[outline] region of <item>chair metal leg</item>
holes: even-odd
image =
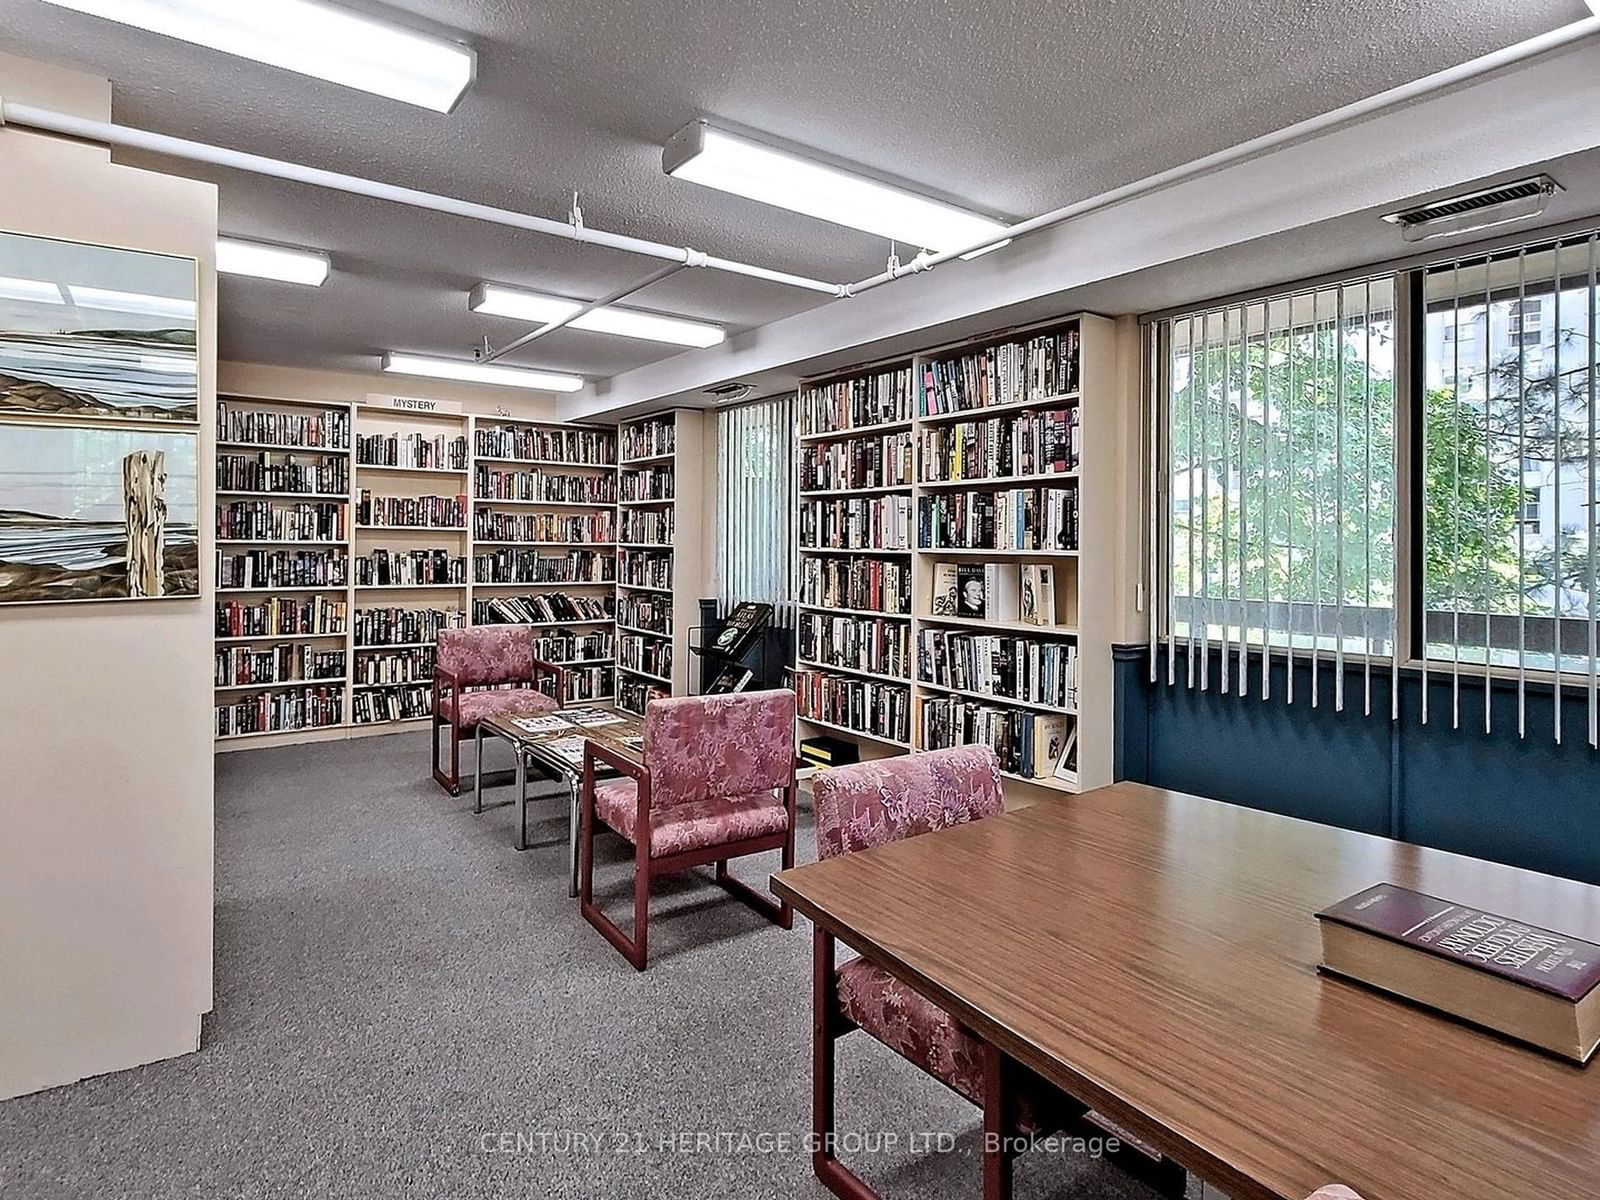
[[[519,822],[516,849],[523,852],[528,848],[527,833],[528,810],[527,773],[527,758],[518,746],[516,757],[516,782],[519,812]]]
[[[577,776],[569,776],[570,803],[569,816],[569,852],[571,864],[571,876],[568,896],[575,897],[579,895],[579,874],[581,806],[581,778]]]

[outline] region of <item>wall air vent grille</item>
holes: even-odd
[[[1399,227],[1406,241],[1419,241],[1434,237],[1471,232],[1530,218],[1543,213],[1551,197],[1562,188],[1547,175],[1533,177],[1432,202],[1383,216],[1384,220]]]

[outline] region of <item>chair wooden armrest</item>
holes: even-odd
[[[537,690],[541,676],[548,675],[552,681],[553,691],[552,695],[559,707],[567,704],[566,671],[561,665],[537,658],[533,658],[530,682]]]
[[[444,710],[441,703],[447,694],[451,701],[451,712],[449,723],[459,724],[459,710],[458,705],[461,688],[458,676],[435,665],[433,680],[433,714],[436,721],[444,718]]]

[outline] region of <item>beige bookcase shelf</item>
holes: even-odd
[[[217,488],[218,509],[237,502],[338,504],[344,511],[343,537],[335,539],[218,538],[218,558],[259,550],[291,552],[301,548],[342,556],[345,568],[344,583],[318,587],[217,587],[217,604],[262,603],[277,595],[300,603],[322,597],[344,607],[338,628],[305,633],[215,637],[218,654],[303,645],[315,651],[339,651],[343,664],[332,678],[251,684],[216,683],[217,706],[263,693],[276,697],[314,692],[337,698],[337,718],[321,725],[217,735],[217,750],[357,737],[415,727],[429,720],[426,704],[431,696],[431,639],[374,645],[356,644],[355,611],[392,608],[413,612],[445,612],[453,623],[473,624],[475,604],[503,597],[564,592],[614,601],[614,580],[479,583],[475,559],[477,551],[520,547],[558,554],[580,547],[596,552],[614,575],[615,551],[612,540],[515,542],[476,538],[473,515],[480,505],[523,515],[546,513],[565,518],[592,513],[615,522],[615,427],[579,425],[471,415],[401,413],[359,405],[266,397],[226,396],[219,401],[227,410],[295,417],[337,416],[349,431],[348,445],[290,446],[219,435],[218,455],[268,453],[275,464],[291,454],[297,463],[338,461],[348,469],[348,490],[339,494]],[[376,550],[442,549],[466,561],[463,582],[357,584],[356,560]],[[478,465],[495,471],[594,476],[602,479],[605,498],[590,502],[478,497]],[[357,504],[364,488],[377,497],[460,497],[467,507],[465,527],[357,522]],[[508,457],[476,454],[480,430],[493,437],[501,430],[528,435],[538,431],[599,434],[599,462],[559,456]],[[357,437],[374,434],[466,439],[462,465],[362,463]],[[422,715],[358,722],[355,717],[357,697],[421,689]],[[416,678],[405,682],[364,683],[363,660],[400,651],[416,654]],[[614,615],[610,611],[595,620],[529,622],[537,636],[613,634]],[[615,689],[614,634],[605,653],[579,661],[564,656],[563,666],[601,668],[602,688],[583,697],[609,701]]]
[[[796,677],[812,671],[837,680],[905,689],[907,720],[905,732],[802,715],[798,736],[832,735],[854,741],[864,759],[924,750],[924,712],[928,702],[952,696],[1015,712],[1075,722],[1078,769],[1076,779],[1032,778],[1005,771],[1008,787],[1024,799],[1060,792],[1072,792],[1111,783],[1113,715],[1111,654],[1116,488],[1116,376],[1114,330],[1110,320],[1079,314],[928,349],[921,353],[801,383],[797,465],[799,504],[910,498],[912,548],[875,550],[809,545],[795,522],[801,583],[796,651]],[[919,675],[918,648],[924,630],[1019,637],[1076,646],[1076,708],[925,681]],[[923,498],[1057,486],[1077,488],[1078,540],[1076,548],[993,549],[924,547],[917,525]],[[958,412],[927,413],[925,387],[930,366],[957,356],[1073,330],[1077,332],[1078,368],[1076,386]],[[998,421],[1076,408],[1079,410],[1079,463],[1061,472],[1007,472],[975,479],[950,479],[922,455],[927,433],[946,434],[961,423]],[[991,619],[932,613],[935,573],[940,563],[993,564],[1013,573],[1030,563],[1052,566],[1054,578],[1054,625],[1034,625],[1010,614]],[[813,601],[803,589],[808,560],[854,562],[876,559],[910,567],[910,613],[883,613]],[[909,654],[904,671],[865,670],[857,663],[829,666],[800,653],[800,627],[808,615],[851,618],[861,629],[880,619],[896,630],[908,627]],[[808,425],[807,396],[814,388],[863,380],[898,370],[911,372],[911,403],[907,413],[881,411],[860,426],[824,431]],[[817,488],[804,475],[805,452],[908,433],[914,445],[913,480],[850,481]]]

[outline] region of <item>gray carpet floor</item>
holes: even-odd
[[[428,780],[425,738],[410,734],[221,756],[217,768],[216,1002],[198,1053],[0,1104],[0,1194],[5,1200],[174,1197],[724,1197],[823,1198],[802,1142],[809,1125],[809,925],[781,932],[697,874],[663,883],[652,897],[652,969],[637,975],[581,918],[566,892],[564,807],[555,801],[540,808],[531,851],[514,851],[510,806],[473,816],[470,795],[452,800]],[[861,1033],[841,1042],[839,1126],[864,1144],[846,1159],[890,1200],[979,1195],[978,1112]],[[1110,1164],[1082,1154],[1033,1151],[1018,1164],[1018,1200],[1143,1200],[1154,1193]],[[619,842],[607,838],[596,889],[618,918],[627,917],[630,873]],[[943,1152],[911,1146],[920,1133],[956,1135]],[[802,858],[815,852],[809,817],[799,833]],[[763,877],[776,863],[744,862],[745,877]]]

